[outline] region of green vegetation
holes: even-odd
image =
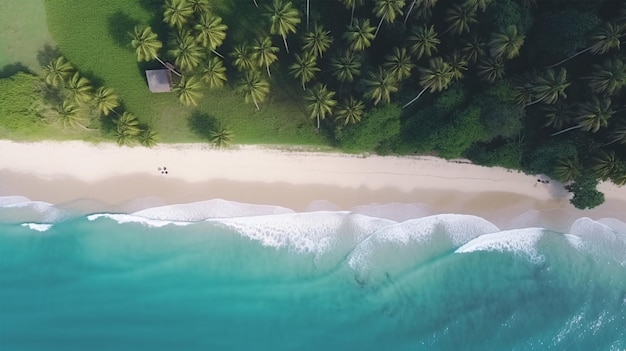
[[[547,0],[471,0],[431,1],[377,0],[370,2],[351,0],[312,2],[305,0],[228,1],[224,0],[84,0],[79,7],[68,0],[46,0],[49,29],[66,61],[55,56],[42,63],[46,85],[42,104],[55,107],[57,124],[83,130],[94,138],[116,139],[120,144],[139,143],[150,146],[157,142],[204,141],[222,147],[232,143],[280,143],[335,146],[347,151],[405,154],[432,154],[447,158],[466,157],[480,164],[507,167],[531,173],[542,173],[570,184],[574,205],[583,208],[599,204],[603,198],[594,193],[597,181],[611,181],[620,185],[626,184],[626,61],[622,47],[626,37],[626,3],[609,0],[574,0],[566,2]],[[168,67],[174,76],[174,94],[152,94],[146,87],[144,69]]]
[[[71,1],[46,1],[49,28],[63,55],[89,79],[114,89],[121,98],[125,109],[136,116],[142,123],[150,126],[162,142],[198,142],[203,140],[192,129],[192,115],[196,112],[208,115],[232,129],[238,143],[258,143],[323,145],[325,141],[308,119],[303,98],[293,92],[298,84],[291,79],[286,71],[272,72],[272,90],[264,99],[272,102],[264,104],[257,112],[250,99],[251,106],[243,103],[245,92],[237,93],[237,77],[231,68],[212,59],[213,65],[208,63],[194,67],[207,71],[218,70],[226,80],[209,76],[203,79],[211,88],[201,88],[201,98],[186,99],[189,94],[183,94],[181,99],[190,103],[190,107],[181,107],[179,100],[180,94],[153,94],[147,88],[144,69],[158,69],[164,67],[158,62],[137,63],[137,54],[133,49],[130,35],[138,25],[150,25],[161,46],[154,48],[160,59],[175,63],[168,55],[188,49],[184,44],[187,39],[174,37],[171,41],[169,33],[173,33],[163,19],[163,1],[138,1],[116,0],[110,1],[88,0],[76,7]],[[240,13],[249,13],[252,19],[257,11],[252,2],[243,4],[217,1],[210,1],[211,8],[223,18],[231,18]],[[204,20],[196,24],[206,32],[203,40],[208,47],[217,52],[230,52],[219,48],[219,39],[209,35],[223,23],[207,14]],[[245,25],[246,17],[234,21],[243,38],[255,37],[261,32],[258,28]],[[190,62],[193,67],[194,52],[177,62]],[[220,67],[226,67],[225,75]]]
[[[27,1],[0,1],[0,78],[7,77],[19,71],[28,71],[37,73],[41,70],[40,65],[46,58],[47,50],[51,50],[53,43],[46,25],[46,15],[44,5],[44,0],[29,0]]]

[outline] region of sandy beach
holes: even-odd
[[[616,218],[626,222],[626,188],[604,183],[598,188],[605,193],[606,203],[590,211],[577,211],[568,202],[568,194],[558,182],[537,182],[543,177],[526,175],[504,169],[476,166],[460,160],[448,161],[433,157],[398,157],[366,156],[247,145],[219,151],[202,144],[176,144],[160,145],[152,149],[120,147],[114,144],[91,144],[80,141],[23,143],[0,140],[0,196],[24,195],[32,200],[43,201],[59,205],[80,202],[84,205],[91,201],[92,211],[116,210],[133,211],[153,206],[208,200],[216,198],[247,203],[279,205],[298,211],[325,210],[350,210],[363,205],[399,203],[412,204],[425,214],[444,213],[459,213],[479,215],[501,226],[520,216]]]

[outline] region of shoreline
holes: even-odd
[[[297,151],[259,146],[243,146],[230,150],[212,149],[203,144],[175,144],[161,145],[153,149],[120,147],[114,144],[91,144],[79,141],[23,143],[0,140],[0,196],[25,196],[34,201],[43,201],[58,205],[85,204],[91,200],[94,211],[120,210],[130,212],[150,207],[217,199],[246,203],[281,206],[298,212],[318,210],[350,210],[364,205],[401,203],[417,205],[426,214],[453,213],[478,215],[503,228],[520,215],[540,211],[539,217],[589,217],[593,219],[612,217],[626,222],[626,188],[604,183],[599,188],[606,195],[606,203],[595,209],[580,212],[568,203],[568,194],[558,182],[540,183],[536,177],[500,168],[491,168],[428,157],[363,156],[326,152]],[[167,167],[168,174],[161,174],[158,167]]]

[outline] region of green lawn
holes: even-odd
[[[160,68],[160,64],[138,64],[127,33],[137,23],[150,23],[160,34],[161,40],[165,40],[158,7],[153,0],[81,0],[79,7],[72,0],[45,0],[49,29],[61,52],[93,82],[111,87],[121,94],[124,107],[144,122],[150,124],[164,142],[182,142],[201,141],[208,125],[216,122],[228,126],[235,134],[234,143],[257,143],[323,145],[328,142],[316,132],[314,122],[308,119],[304,106],[298,95],[293,93],[297,87],[297,83],[277,70],[273,76],[271,94],[257,113],[253,104],[245,104],[243,97],[238,95],[229,87],[216,90],[206,90],[198,107],[182,107],[174,93],[154,94],[148,90],[143,72],[144,68]],[[250,36],[258,28],[242,25],[242,20],[235,16],[233,10],[248,14],[256,10],[249,0],[250,4],[239,2],[226,2],[217,4],[217,9],[229,27],[228,33],[236,37]],[[236,71],[229,66],[229,85],[236,79]],[[227,22],[229,18],[237,22],[231,23]]]
[[[38,58],[46,45],[54,46],[46,25],[46,18],[44,0],[1,0],[0,5],[0,78],[9,76],[20,70],[28,69],[36,74],[41,70]]]

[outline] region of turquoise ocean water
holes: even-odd
[[[0,200],[0,350],[422,350],[626,350],[626,224],[614,219],[577,219],[564,234],[528,224],[520,229],[502,230],[482,218],[464,215],[438,215],[422,217],[408,205],[385,205],[359,213],[326,211],[297,213],[281,207],[247,205],[217,200],[198,203],[148,209],[131,214],[83,214],[18,197],[5,197]]]

